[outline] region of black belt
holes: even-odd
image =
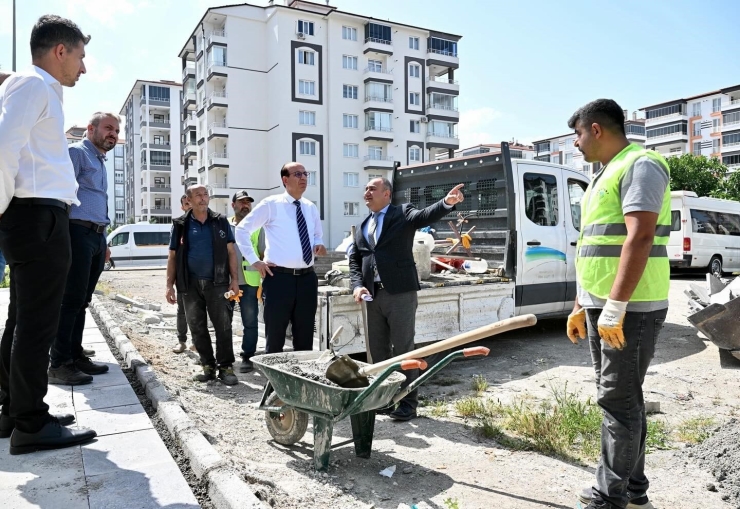
[[[315,272],[313,266],[307,268],[297,269],[288,268],[277,266],[268,267],[270,271],[282,273],[291,274],[295,276],[303,275]]]
[[[106,229],[106,225],[102,225],[94,223],[89,221],[74,219],[70,219],[70,223],[79,225],[90,229],[97,233],[104,233]]]
[[[70,205],[60,200],[47,198],[27,198],[13,197],[9,205],[32,206],[50,206],[57,207],[63,209],[68,213],[70,209]]]
[[[380,290],[384,290],[385,288],[382,282],[376,281],[374,283],[374,287],[375,291]]]

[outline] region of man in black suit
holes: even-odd
[[[444,199],[422,210],[418,210],[411,204],[391,205],[392,185],[385,177],[370,180],[365,188],[364,199],[371,213],[358,227],[349,252],[349,265],[354,298],[357,303],[367,299],[368,344],[373,362],[378,362],[414,350],[415,315],[417,304],[417,292],[420,288],[412,251],[415,231],[439,220],[464,199],[460,184],[451,190]],[[402,400],[397,409],[390,414],[393,419],[405,421],[415,418],[418,401],[417,391],[413,391]],[[407,377],[404,388],[419,376],[419,370],[405,371]]]

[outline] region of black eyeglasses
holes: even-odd
[[[292,173],[292,175],[298,178],[302,178],[303,177],[307,178],[309,176],[309,172],[303,171],[305,172],[296,172]]]

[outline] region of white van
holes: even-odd
[[[111,252],[111,260],[105,264],[105,269],[140,266],[152,266],[163,267],[167,265],[171,228],[172,224],[161,224],[139,223],[124,225],[116,229],[109,234],[107,239]]]
[[[702,197],[698,197],[696,193],[688,191],[672,191],[671,196],[671,209],[672,213],[670,238],[667,248],[671,268],[707,268],[710,272],[718,275],[731,272],[740,271],[740,203],[730,200]]]

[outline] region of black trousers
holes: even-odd
[[[3,406],[2,412],[14,417],[16,428],[24,432],[35,433],[49,420],[48,407],[43,401],[47,392],[48,380],[49,350],[57,332],[61,305],[71,258],[68,212],[58,206],[20,205],[12,203],[0,219],[0,249],[4,254],[12,272],[8,323],[13,322],[11,317],[15,314],[15,329],[13,334],[6,329],[0,349],[4,354],[10,348],[9,361],[0,363],[0,401]]]
[[[187,292],[183,294],[183,300],[187,322],[191,332],[193,343],[200,356],[201,364],[205,366],[231,367],[234,362],[232,327],[232,309],[229,301],[223,296],[228,290],[228,285],[216,285],[211,281],[196,278],[191,274],[189,281],[189,287]],[[209,316],[214,327],[216,339],[216,353],[215,358],[208,327],[208,318]]]
[[[188,326],[185,314],[185,308],[183,300],[183,294],[177,291],[177,331],[178,341],[181,343],[187,343],[187,330]]]
[[[273,276],[268,275],[264,278],[262,295],[264,302],[264,310],[263,314],[266,337],[266,353],[282,353],[285,342],[286,330],[289,322],[292,326],[293,346],[295,351],[312,350],[313,346],[314,325],[318,298],[318,279],[316,273],[312,272],[296,276],[287,273],[273,272]]]
[[[88,307],[99,278],[103,271],[107,246],[105,236],[81,225],[75,224],[69,225],[72,258],[62,302],[58,330],[51,351],[51,367],[56,368],[66,363],[70,363],[83,356],[82,344],[86,313]]]

